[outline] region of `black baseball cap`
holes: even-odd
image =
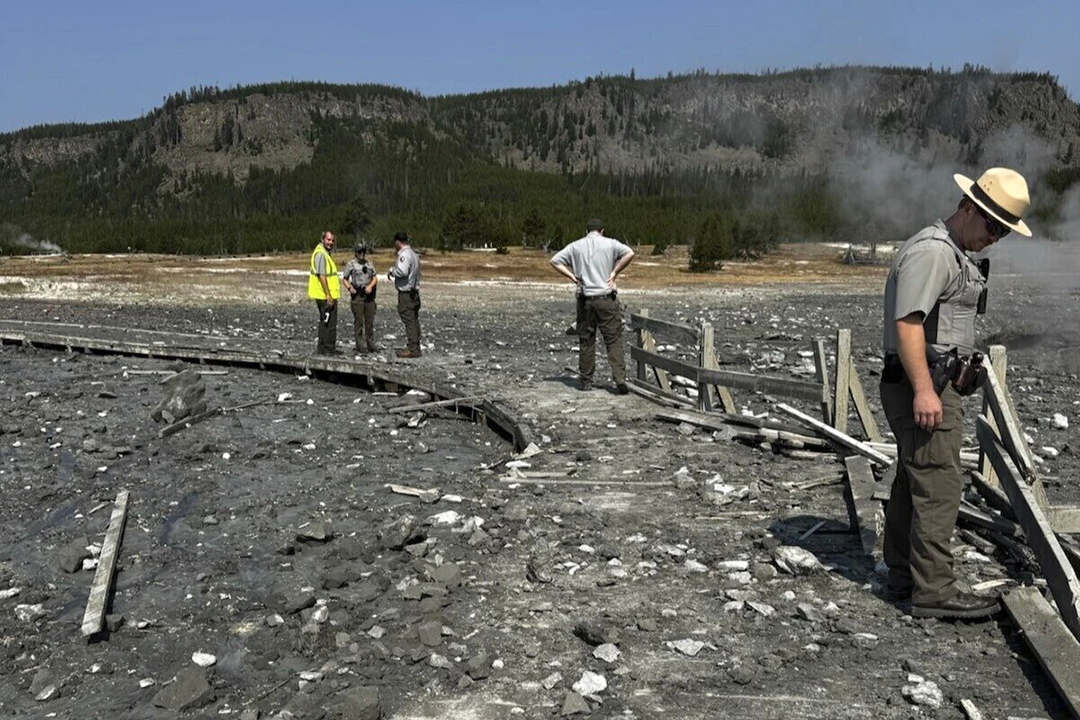
[[[588,221],[587,226],[587,230],[603,230],[605,226],[603,222],[598,218],[593,218]]]
[[[399,242],[406,244],[409,243],[409,236],[407,232],[403,231],[400,231],[394,234],[394,241]]]

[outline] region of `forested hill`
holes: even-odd
[[[161,107],[139,119],[93,125],[43,125],[0,136],[0,242],[27,235],[75,250],[145,249],[202,252],[254,251],[308,246],[321,228],[358,231],[384,242],[393,229],[406,226],[432,245],[531,243],[558,244],[576,235],[586,216],[602,214],[632,242],[687,242],[707,215],[723,208],[750,208],[775,214],[782,232],[792,236],[841,235],[874,214],[872,198],[846,208],[848,173],[837,169],[857,157],[920,168],[940,162],[961,171],[1003,161],[1032,167],[1047,190],[1040,211],[1049,219],[1058,211],[1053,201],[1070,183],[1080,131],[1080,112],[1052,75],[1031,73],[996,74],[977,67],[954,72],[923,69],[843,67],[750,75],[696,73],[648,80],[627,76],[598,77],[562,86],[431,97],[387,86],[280,83],[228,89],[198,88],[166,98]]]

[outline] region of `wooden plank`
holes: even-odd
[[[1007,357],[1005,345],[992,345],[989,349],[989,356],[990,366],[987,372],[994,372],[998,381],[1003,388],[1007,388],[1006,376],[1007,372]],[[979,469],[985,479],[986,484],[994,488],[1000,489],[999,483],[992,467],[984,453],[980,449],[980,465]],[[997,432],[997,425],[989,410],[989,400],[984,396],[982,402],[982,414],[989,418],[993,429]]]
[[[674,341],[692,346],[698,344],[699,340],[698,329],[688,325],[651,318],[647,310],[643,310],[636,314],[630,314],[630,320],[631,328],[645,330],[656,335],[661,335],[666,339],[670,338]]]
[[[990,485],[979,471],[970,471],[972,485],[987,503],[991,507],[1002,513],[1006,518],[1015,519],[1011,504],[1008,498],[1002,490],[999,483],[995,485]],[[983,455],[981,449],[979,455]]]
[[[842,433],[847,433],[848,411],[848,402],[850,387],[851,357],[850,351],[851,335],[850,329],[839,329],[837,333],[836,374],[834,405],[834,419],[832,426]]]
[[[1059,616],[1036,588],[1028,586],[1014,589],[1004,597],[1005,608],[1022,631],[1025,639],[1043,669],[1074,716],[1080,718],[1080,645]]]
[[[1030,458],[1030,453],[1017,420],[1011,411],[1003,386],[998,380],[995,373],[988,372],[986,381],[983,386],[984,396],[997,426],[996,434],[1000,436],[1002,444],[1018,467],[1022,478],[1030,484],[1036,477],[1034,464]]]
[[[678,376],[684,377],[696,384],[701,370],[698,366],[656,353],[643,348],[631,347],[631,358],[641,360],[653,367]]]
[[[448,406],[467,405],[473,406],[484,401],[485,396],[467,396],[461,397],[415,404],[404,405],[391,408],[386,411],[391,414],[398,414]]]
[[[81,628],[81,632],[84,637],[90,637],[100,632],[103,628],[120,547],[126,521],[129,498],[129,491],[120,491],[116,498],[114,507],[106,533],[94,579],[91,588]]]
[[[986,513],[962,499],[958,512],[958,520],[983,528],[994,531],[1009,537],[1021,537],[1023,533],[1019,525],[1003,517]]]
[[[644,363],[645,366],[651,365],[655,377],[656,383],[663,391],[668,392],[672,391],[670,380],[666,371],[652,363]],[[647,329],[643,329],[641,335],[641,344],[640,349],[646,352],[655,353],[655,340],[652,335]],[[649,311],[646,309],[642,309],[640,317],[647,319]],[[632,358],[635,348],[631,347]],[[639,368],[643,363],[639,358]]]
[[[710,384],[723,385],[733,388],[782,396],[789,398],[813,402],[819,402],[821,395],[821,385],[817,383],[765,375],[723,370],[701,369],[698,376],[699,380]]]
[[[644,349],[646,346],[646,341],[648,337],[648,331],[643,328],[634,328],[635,342],[631,347],[639,347]],[[636,360],[636,379],[644,384],[647,380],[647,365],[641,360]],[[648,310],[641,310],[647,315]]]
[[[1070,505],[1049,506],[1051,523],[1056,533],[1075,534],[1080,532],[1080,506]]]
[[[815,368],[815,376],[817,381],[822,384],[821,406],[823,421],[828,425],[833,425],[833,407],[830,386],[828,364],[824,349],[824,340],[817,339],[812,342],[811,349],[813,353]]]
[[[703,351],[700,365],[705,369],[716,370],[720,369],[715,350],[715,335],[713,327],[705,322],[702,327],[701,331]],[[737,410],[730,391],[725,385],[705,385],[714,389],[724,412],[734,414]],[[708,333],[708,349],[705,348],[706,340],[706,333]]]
[[[216,407],[180,420],[163,428],[159,432],[159,439],[163,439],[176,433],[186,428],[223,412],[223,408]]]
[[[859,455],[845,457],[845,465],[847,469],[847,480],[851,498],[849,513],[852,527],[858,531],[864,555],[873,557],[881,534],[883,517],[881,503],[873,499],[876,483],[869,459]]]
[[[884,467],[888,467],[893,464],[893,460],[863,443],[784,403],[777,404],[777,409],[801,421],[827,438],[864,456]]]
[[[713,326],[707,323],[702,323],[699,329],[699,351],[698,364],[702,367],[708,367],[710,356],[715,363],[714,336]],[[703,382],[699,382],[697,387],[698,391],[698,409],[705,413],[713,409],[713,400],[711,386]]]
[[[788,396],[792,398],[815,401],[820,399],[820,385],[816,383],[731,371],[707,369],[631,346],[631,359],[639,360],[677,376],[684,377],[696,384],[702,382],[715,385],[724,385],[740,389]]]
[[[870,441],[880,442],[882,438],[875,419],[869,407],[854,361],[850,359],[849,380],[849,387],[851,398],[856,410],[857,415],[863,428],[864,433]]]
[[[631,378],[628,382],[629,389],[636,394],[647,399],[657,402],[666,402],[675,406],[695,407],[694,401],[687,397],[675,394],[674,392],[665,392],[660,388],[643,381]]]
[[[1080,581],[1055,536],[1050,522],[1037,503],[1030,487],[1018,475],[1003,446],[984,416],[977,418],[978,437],[997,474],[1002,487],[1009,498],[1020,525],[1023,529],[1029,545],[1034,552],[1063,620],[1076,637],[1080,637]]]

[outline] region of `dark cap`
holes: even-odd
[[[587,230],[591,231],[596,230],[604,230],[604,223],[598,218],[593,218],[588,221],[587,226]]]
[[[357,243],[354,247],[354,253],[367,253],[368,249],[367,245],[363,243]]]
[[[409,244],[409,236],[407,232],[403,231],[400,231],[394,234],[394,242],[400,242],[404,244]]]

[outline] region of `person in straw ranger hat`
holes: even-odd
[[[1031,231],[1021,218],[1030,203],[1027,183],[1018,172],[1005,168],[990,168],[975,182],[960,174],[953,175],[963,194],[956,210],[946,221],[939,220],[910,237],[898,250],[890,268],[884,291],[884,367],[880,387],[882,405],[898,445],[897,471],[886,513],[884,556],[888,569],[887,598],[900,601],[910,598],[912,616],[967,619],[990,616],[999,609],[998,599],[961,592],[956,586],[950,542],[959,508],[962,486],[959,455],[962,437],[962,396],[974,391],[985,377],[985,369],[958,377],[954,370],[975,352],[975,320],[985,309],[988,262],[976,263],[967,254],[982,251],[1012,232],[1030,237]]]

